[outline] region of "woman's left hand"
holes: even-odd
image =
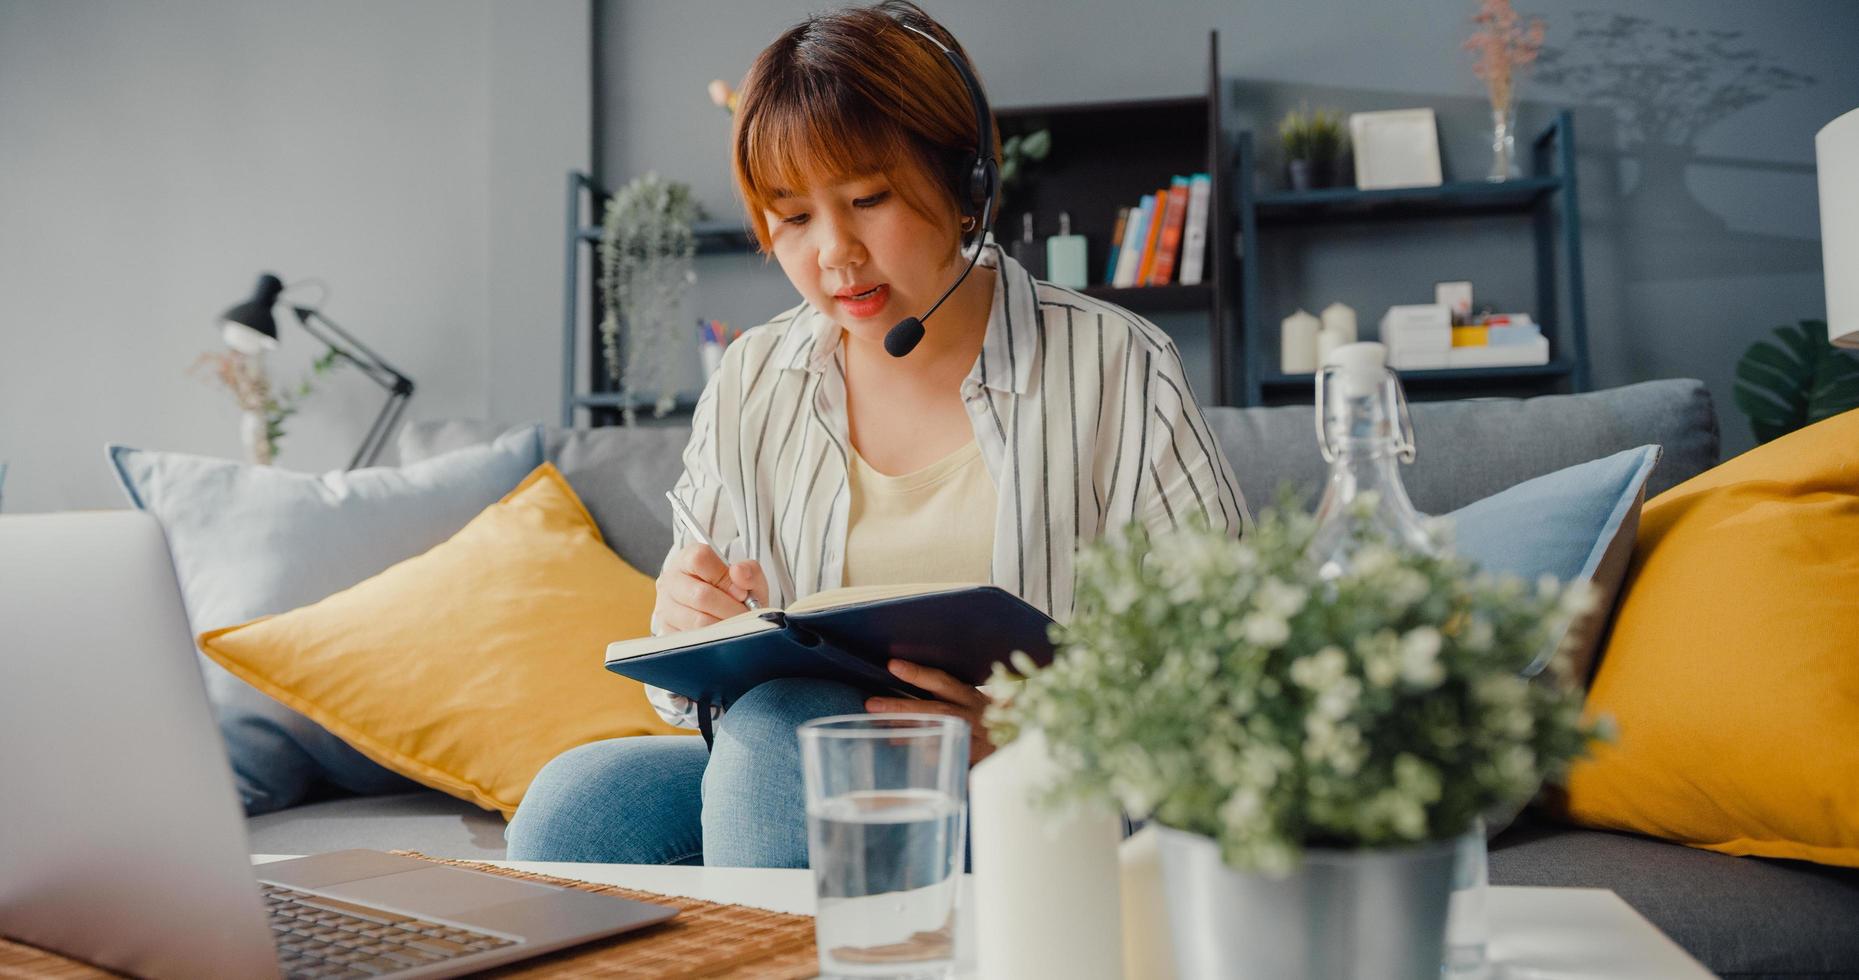
[[[961,718],[968,722],[971,731],[970,754],[971,766],[991,754],[994,748],[982,723],[983,712],[991,703],[990,699],[978,689],[963,683],[944,671],[903,660],[891,660],[888,666],[891,673],[900,679],[937,696],[938,700],[929,701],[897,697],[869,697],[866,702],[866,710],[873,713],[904,712],[943,714]]]

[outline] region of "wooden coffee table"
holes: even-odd
[[[1710,980],[1712,974],[1609,889],[1491,887],[1489,899],[1492,939],[1489,948],[1493,980],[1573,980],[1591,978],[1631,978],[1635,980]],[[814,911],[813,884],[810,871],[540,862],[485,862],[523,871],[680,896],[809,915]],[[972,955],[972,902],[966,889],[958,916],[959,947]],[[253,855],[254,864],[281,859],[290,855]],[[961,976],[972,976],[973,962],[964,962]]]

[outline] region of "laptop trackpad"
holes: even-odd
[[[404,914],[449,917],[471,910],[539,896],[560,894],[559,888],[444,867],[437,867],[401,872],[318,889],[334,896]]]

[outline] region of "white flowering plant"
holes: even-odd
[[[1234,868],[1280,875],[1296,868],[1305,847],[1374,848],[1453,838],[1494,807],[1520,805],[1604,733],[1582,717],[1582,698],[1557,655],[1544,675],[1528,680],[1518,671],[1566,637],[1569,625],[1591,605],[1588,586],[1485,575],[1451,552],[1448,527],[1434,521],[1435,556],[1368,541],[1344,575],[1324,582],[1305,552],[1317,522],[1292,506],[1280,505],[1237,542],[1199,521],[1153,538],[1136,524],[1088,546],[1079,555],[1075,617],[1052,631],[1059,653],[1045,670],[1020,653],[994,680],[1017,685],[1016,694],[990,708],[987,723],[997,745],[1026,729],[1044,730],[1060,774],[1047,802],[1109,801],[1133,816],[1213,838]]]

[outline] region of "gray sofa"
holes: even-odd
[[[1611,888],[1716,973],[1737,977],[1859,976],[1859,872],[1788,862],[1733,858],[1628,835],[1578,830],[1528,815],[1492,842],[1491,871],[1493,883]],[[1650,497],[1717,463],[1717,419],[1700,382],[1660,381],[1587,394],[1530,399],[1418,403],[1412,406],[1420,458],[1403,474],[1416,506],[1428,513],[1446,512],[1530,478],[1642,444],[1659,443],[1666,452],[1647,489]],[[613,549],[635,567],[655,572],[672,540],[663,493],[677,477],[687,428],[649,427],[549,432],[546,451],[585,500]],[[302,853],[345,847],[410,848],[449,857],[494,858],[503,856],[502,819],[433,791],[389,797],[325,799],[248,820],[253,852]],[[1287,484],[1313,496],[1324,475],[1309,408],[1209,409],[1208,418],[1236,471],[1248,502],[1256,512]],[[402,459],[411,461],[493,438],[502,427],[472,421],[410,425],[399,438]]]

